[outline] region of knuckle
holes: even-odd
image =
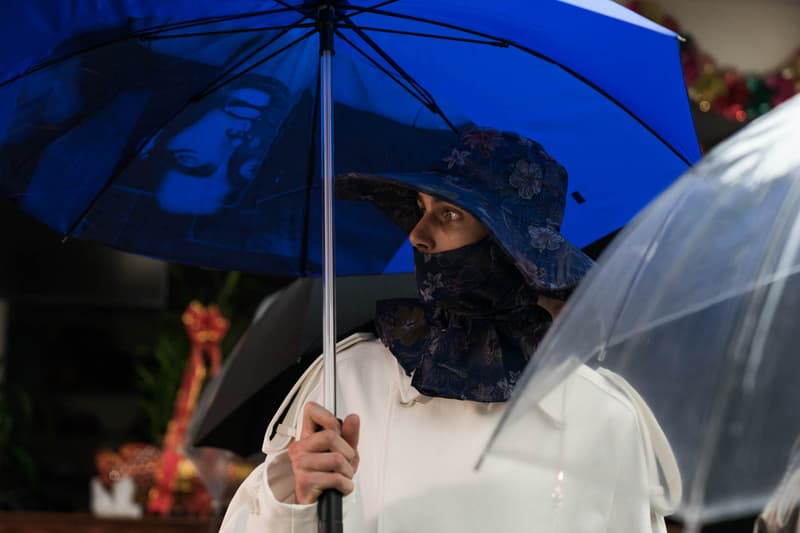
[[[326,429],[321,432],[322,437],[321,437],[326,444],[332,444],[337,436],[335,432],[334,431],[330,429]]]
[[[353,481],[345,477],[340,477],[339,481],[337,484],[337,488],[345,495],[349,494],[353,491],[354,487]]]
[[[333,457],[333,467],[337,470],[341,470],[345,468],[348,463],[347,459],[341,454],[335,454]]]
[[[299,441],[294,441],[289,445],[287,449],[287,453],[291,461],[295,462],[301,452],[300,445]]]

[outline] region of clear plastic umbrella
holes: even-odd
[[[764,510],[757,520],[753,533],[800,533],[800,441],[799,439],[794,448],[788,467],[780,484],[771,497]]]
[[[536,407],[544,405],[555,388],[580,369],[614,386],[632,407],[637,405],[644,446],[656,452],[649,455],[651,487],[664,487],[665,495],[632,488],[627,498],[646,497],[676,509],[688,532],[696,532],[702,524],[759,513],[781,480],[800,429],[800,359],[796,350],[800,311],[800,125],[800,97],[795,97],[719,146],[650,205],[620,234],[573,296],[565,311],[543,341],[483,456],[511,457],[530,463],[547,464],[527,423]],[[597,472],[606,465],[550,465],[565,484],[598,482]],[[660,437],[659,424],[672,447],[684,482],[668,479],[670,456]],[[601,421],[604,406],[588,406]],[[565,502],[572,496],[566,486],[559,496]],[[614,446],[614,442],[598,442],[597,446]]]

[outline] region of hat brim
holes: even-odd
[[[378,174],[352,173],[336,176],[337,197],[348,200],[367,201],[373,203],[405,231],[409,233],[417,221],[416,194],[420,192],[440,198],[469,212],[485,226],[495,240],[506,252],[530,285],[542,290],[558,290],[572,288],[582,279],[594,263],[589,257],[552,228],[527,222],[516,215],[510,210],[491,202],[491,194],[482,185],[448,176],[448,180],[436,172]]]

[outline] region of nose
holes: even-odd
[[[435,248],[435,243],[430,228],[430,224],[427,215],[423,215],[414,227],[409,234],[409,241],[414,248],[421,252],[428,253],[432,253]]]

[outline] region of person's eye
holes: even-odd
[[[173,152],[173,157],[176,162],[180,165],[187,168],[196,168],[202,165],[202,163],[197,155],[194,151],[188,150],[177,150]]]
[[[458,220],[460,218],[460,214],[456,211],[448,209],[449,210],[444,210],[442,214],[442,218],[446,221],[449,222]]]
[[[262,117],[262,110],[246,102],[239,100],[235,100],[224,107],[225,112],[236,118],[247,120],[256,120]]]
[[[212,163],[207,163],[199,157],[197,153],[192,150],[175,150],[171,152],[172,158],[172,166],[179,171],[197,177],[206,177],[212,175],[216,170],[216,165]]]

